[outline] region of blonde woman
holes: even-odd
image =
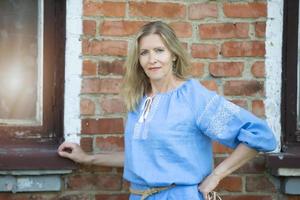
[[[277,146],[272,132],[264,121],[260,120],[252,114],[226,100],[214,92],[208,90],[196,80],[187,78],[187,70],[190,65],[188,57],[181,45],[173,30],[167,24],[157,21],[145,24],[137,35],[135,43],[127,59],[123,93],[128,112],[125,133],[125,153],[118,153],[89,155],[83,152],[78,145],[70,143],[63,143],[58,150],[59,155],[69,158],[77,162],[101,165],[120,166],[124,165],[124,178],[131,183],[130,192],[130,200],[152,200],[156,199],[163,200],[206,200],[211,198],[214,190],[222,179],[254,157],[258,151],[271,151]],[[214,140],[234,149],[233,153],[213,169],[212,141]],[[64,151],[71,148],[70,152]]]

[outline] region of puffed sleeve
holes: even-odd
[[[209,91],[206,95],[202,95],[205,99],[205,105],[198,111],[196,124],[203,134],[205,134],[212,139],[231,148],[235,148],[239,143],[243,143],[250,147],[259,151],[265,152],[274,150],[276,147],[276,140],[272,131],[264,120],[261,120],[251,113],[227,100],[223,97],[219,95],[214,92]]]

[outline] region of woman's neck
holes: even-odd
[[[179,79],[173,75],[169,77],[164,79],[158,80],[150,80],[151,87],[151,91],[149,95],[149,96],[153,96],[158,93],[162,93],[167,92],[176,88],[180,85],[183,81]]]

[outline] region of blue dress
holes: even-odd
[[[176,187],[161,192],[151,196],[146,200],[177,200],[181,199],[196,200],[203,200],[202,195],[197,191],[197,186],[204,178],[210,174],[213,168],[213,162],[212,139],[231,148],[235,148],[239,143],[243,143],[252,148],[263,152],[275,150],[276,146],[276,141],[272,132],[265,122],[244,109],[237,106],[216,93],[205,88],[198,81],[193,79],[189,79],[176,89],[165,93],[159,93],[153,98],[146,97],[142,98],[140,104],[136,110],[128,113],[125,131],[125,153],[124,178],[130,182],[133,189],[146,189],[150,187],[158,187],[176,184]],[[138,195],[131,195],[130,200],[138,200],[142,197]]]

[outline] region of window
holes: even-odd
[[[64,59],[65,31],[65,0],[0,0],[0,7],[0,110],[0,169],[61,169],[71,167],[71,162],[65,159],[59,158],[55,152],[63,136]]]
[[[283,139],[282,137],[283,145],[283,151],[290,152],[295,152],[296,148],[300,148],[300,98],[299,94],[300,84],[300,68],[299,63],[300,59],[299,55],[300,51],[298,51],[300,45],[299,44],[300,40],[298,40],[299,36],[299,25],[298,27],[299,19],[299,1],[284,1],[284,15],[283,52],[283,75],[282,111]]]
[[[282,84],[281,123],[282,127],[281,144],[281,152],[268,155],[267,158],[267,165],[271,171],[273,175],[286,177],[281,180],[288,180],[290,175],[290,169],[300,169],[300,66],[299,49],[300,47],[298,38],[300,38],[299,23],[299,1],[294,1],[284,0],[283,25],[283,34],[282,38],[283,43],[282,50]],[[285,186],[285,182],[283,181],[283,189]],[[296,174],[292,175],[296,176]]]

